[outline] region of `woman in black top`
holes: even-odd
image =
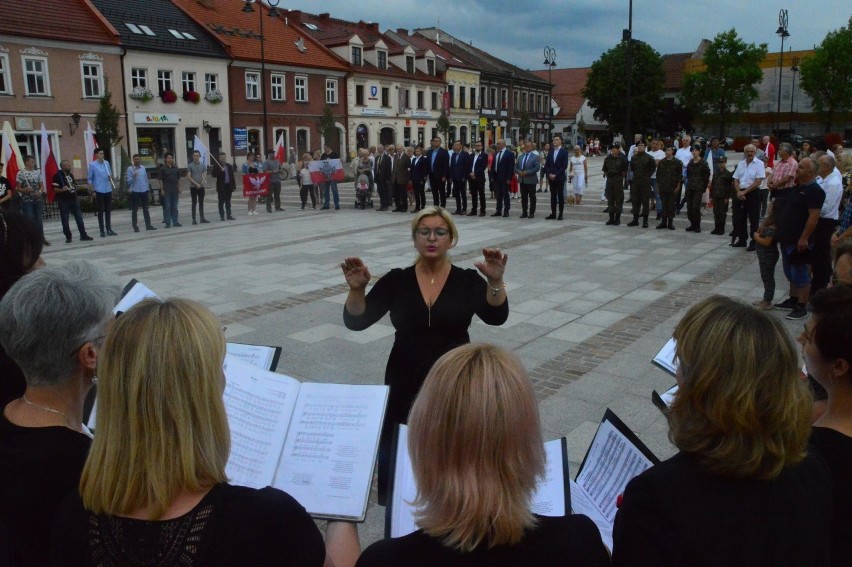
[[[519,360],[506,351],[488,344],[467,344],[451,351],[436,361],[414,403],[409,420],[408,449],[417,486],[416,521],[420,529],[403,537],[377,542],[364,551],[356,567],[389,567],[403,565],[410,567],[500,567],[572,565],[598,567],[609,566],[609,556],[596,527],[587,516],[540,517],[528,511],[538,480],[545,472],[545,460],[537,403],[533,387]]]
[[[385,381],[390,387],[389,399],[379,452],[379,503],[383,505],[387,490],[388,454],[393,429],[399,423],[405,423],[412,403],[434,361],[452,348],[470,342],[468,331],[474,314],[489,325],[501,325],[508,318],[508,304],[503,277],[507,255],[494,248],[483,248],[484,261],[474,263],[487,281],[472,270],[453,266],[448,254],[458,241],[458,233],[452,218],[443,208],[427,207],[416,214],[411,224],[411,236],[418,254],[413,266],[403,269],[394,269],[379,279],[368,295],[364,293],[371,276],[369,270],[359,257],[346,258],[341,265],[350,289],[343,312],[345,327],[354,330],[365,330],[389,312],[395,331],[395,341],[387,363]]]
[[[815,566],[828,564],[831,509],[831,482],[824,461],[807,451],[811,410],[810,394],[799,376],[797,353],[781,321],[750,306],[722,296],[712,296],[693,306],[675,328],[678,391],[669,414],[670,438],[681,452],[632,479],[628,484],[615,519],[613,559],[614,566],[711,566],[730,565]]]
[[[827,392],[826,410],[812,425],[811,442],[827,462],[834,481],[832,526],[831,531],[831,565],[852,565],[852,368],[852,285],[839,285],[822,291],[811,297],[808,309],[812,315],[798,339],[802,347],[803,356],[808,372]]]

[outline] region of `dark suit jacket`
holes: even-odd
[[[415,156],[411,159],[410,174],[410,179],[414,185],[424,182],[428,175],[428,158],[424,155],[418,156],[420,157]]]
[[[469,166],[467,172],[468,174],[473,173],[476,180],[484,180],[486,171],[488,167],[488,157],[487,153],[483,151],[480,155],[470,154]]]
[[[429,176],[433,178],[449,178],[449,152],[443,147],[436,148],[431,148],[426,155],[429,172]],[[434,167],[432,164],[432,154],[437,151],[437,155],[435,158]]]
[[[393,171],[392,170],[392,159],[386,152],[376,158],[376,181],[385,183],[392,182]]]
[[[500,151],[495,152],[491,169],[498,184],[506,185],[510,182],[514,175],[515,163],[515,154],[507,147],[503,150],[502,158],[497,159],[500,155]]]
[[[555,147],[548,153],[545,164],[545,171],[547,175],[556,175],[554,181],[558,183],[560,181],[564,182],[569,164],[569,152],[565,147],[561,147],[554,162]]]
[[[231,192],[234,192],[236,188],[234,167],[229,163],[225,163],[224,166],[228,170],[229,180],[228,186],[225,185],[225,177],[223,168],[214,164],[212,175],[216,178],[216,187],[218,192],[226,189]]]
[[[470,167],[471,156],[472,155],[464,151],[462,151],[457,154],[453,154],[450,159],[450,178],[454,181],[460,181],[465,179],[466,174]]]
[[[409,172],[411,160],[407,153],[403,153],[400,157],[399,155],[394,159],[393,176],[393,183],[397,185],[407,185],[410,179],[410,174]]]

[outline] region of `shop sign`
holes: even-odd
[[[136,112],[134,115],[134,123],[136,124],[157,125],[164,124],[175,125],[180,123],[180,115],[176,113],[163,113],[153,114]]]

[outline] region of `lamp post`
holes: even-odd
[[[796,75],[799,70],[798,66],[799,59],[796,57],[792,57],[791,62],[791,71],[793,74],[793,78],[791,86],[790,118],[790,129],[792,130],[793,115],[794,109],[794,101],[795,87]]]
[[[632,80],[633,72],[632,49],[632,0],[629,1],[629,16],[628,29],[623,31],[623,41],[627,41],[626,48],[627,86],[627,90],[626,102],[624,142],[629,144],[632,139]]]
[[[781,87],[783,64],[783,56],[784,40],[790,36],[788,29],[788,11],[782,8],[779,12],[779,26],[775,33],[781,37],[781,46],[778,73],[778,91],[776,115],[775,128],[775,134],[778,135],[780,117],[781,95]]]
[[[553,92],[552,85],[552,70],[556,65],[555,56],[556,58],[556,50],[548,46],[545,46],[544,51],[545,59],[543,64],[548,68],[548,82],[550,86],[550,92],[548,114],[548,124],[552,126],[553,111],[552,106],[552,96]]]
[[[265,47],[264,25],[262,3],[259,11],[261,59],[261,96],[263,120],[263,137],[261,143],[261,152],[262,154],[271,146],[267,143],[268,139],[268,121],[266,99]],[[269,5],[268,16],[277,18],[278,14],[277,7],[281,0],[265,0]],[[245,2],[242,11],[245,13],[253,13],[254,11],[252,4],[262,0],[244,0]]]

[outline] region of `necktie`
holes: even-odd
[[[453,167],[455,167],[457,163],[458,159],[458,155],[459,154],[455,153],[453,155]]]
[[[432,151],[431,161],[431,165],[433,169],[434,167],[435,160],[437,156],[438,150],[434,149]]]
[[[227,165],[226,165],[224,169],[224,180],[225,184],[228,184],[230,181],[229,169]]]
[[[525,165],[529,154],[525,154],[522,163],[521,169],[522,171],[525,169]]]
[[[503,150],[501,150],[498,154],[497,159],[496,166],[495,164],[495,169],[498,167],[503,155]]]

